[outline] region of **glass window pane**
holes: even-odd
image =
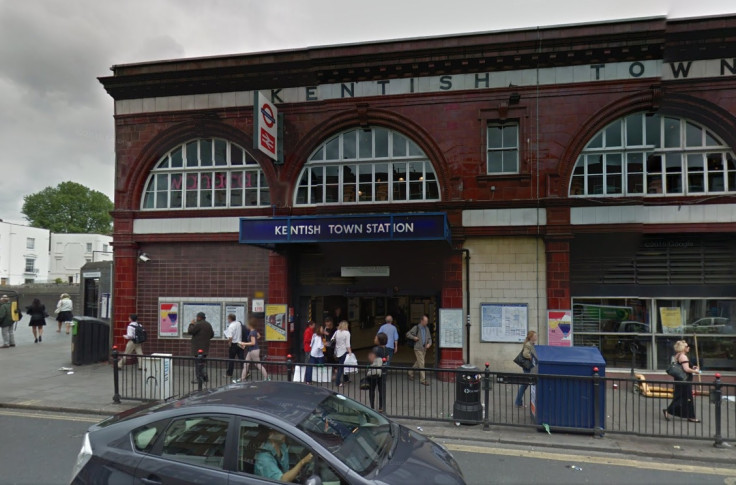
[[[643,164],[644,154],[639,152],[627,153],[627,173],[637,172],[638,173],[643,172]]]
[[[647,174],[647,194],[661,194],[663,191],[662,177],[661,174]]]
[[[503,148],[518,148],[518,125],[508,125],[503,128]]]
[[[498,173],[502,172],[503,168],[503,161],[502,152],[498,151],[489,151],[488,154],[488,173]]]
[[[201,166],[212,166],[212,156],[213,144],[211,139],[204,139],[200,141],[200,156]]]
[[[414,141],[410,140],[409,141],[409,155],[412,156],[423,156],[424,154],[422,150],[420,148]]]
[[[616,174],[612,175],[606,175],[606,194],[614,195],[623,193],[622,178],[622,174]]]
[[[425,185],[426,191],[426,199],[431,200],[439,200],[439,187],[436,181],[432,180],[428,180]]]
[[[230,143],[230,149],[231,153],[230,155],[231,159],[230,164],[233,165],[243,165],[244,161],[243,152],[237,145]]]
[[[170,203],[170,207],[173,208],[181,208],[182,206],[182,191],[173,191],[171,192]]]
[[[607,154],[605,158],[606,164],[606,171],[608,174],[621,173],[622,171],[622,158],[620,153],[614,153],[610,154]]]
[[[213,203],[212,190],[211,174],[207,173],[205,174],[201,174],[200,179],[200,207],[212,207]]]
[[[333,165],[325,167],[325,180],[326,184],[325,191],[325,203],[334,203],[338,202],[339,186],[339,179],[340,167]]]
[[[408,164],[409,166],[409,181],[420,181],[424,179],[424,162],[412,162]]]
[[[144,199],[143,206],[144,209],[153,209],[154,207],[155,193],[151,191],[147,192],[146,192]]]
[[[225,140],[219,139],[215,139],[215,165],[227,165],[227,144]]]
[[[187,191],[186,196],[186,207],[188,208],[192,208],[197,207],[198,203],[197,195],[198,197],[198,195],[196,190],[192,191]]]
[[[629,173],[627,177],[627,192],[630,194],[639,194],[643,193],[643,174],[639,173]]]
[[[644,138],[643,135],[643,117],[641,113],[637,113],[626,118],[626,146],[638,146],[643,145]]]
[[[327,142],[326,147],[326,151],[325,160],[339,160],[339,147],[340,137],[335,137]]]
[[[373,149],[372,144],[372,131],[368,130],[358,130],[359,154],[359,158],[366,159],[372,158]]]
[[[357,136],[355,131],[351,131],[342,135],[343,141],[343,159],[356,159],[356,136]]]
[[[719,146],[722,144],[718,142],[716,138],[711,132],[707,131],[706,132],[706,141],[705,139],[706,146]]]
[[[589,176],[588,181],[588,194],[603,194],[603,175],[596,175],[594,176]]]
[[[601,148],[603,143],[603,134],[604,133],[600,132],[587,144],[586,149],[597,148]]]
[[[164,433],[162,455],[168,460],[178,461],[201,467],[215,468],[219,469],[223,468],[227,433],[230,420],[226,417],[192,416],[173,420]]]
[[[574,167],[573,172],[574,175],[582,175],[585,173],[584,158],[583,156],[579,156]]]
[[[489,126],[487,130],[487,146],[490,150],[490,148],[502,148],[502,128],[499,126]]]
[[[388,131],[384,128],[375,128],[374,132],[375,142],[375,158],[383,158],[388,157]]]
[[[173,168],[177,168],[182,167],[182,151],[181,147],[177,147],[174,151],[171,152],[171,167]]]
[[[704,171],[704,163],[703,154],[688,154],[687,157],[687,167],[689,172],[698,171]]]
[[[170,154],[167,154],[161,159],[155,167],[157,169],[164,169],[169,167],[169,164]]]
[[[660,155],[656,155],[652,154],[647,158],[646,163],[646,169],[647,173],[660,173],[662,170],[662,160]]]
[[[603,174],[603,155],[589,155],[585,158],[587,158],[587,170],[588,174]]]
[[[620,147],[622,144],[622,138],[621,134],[622,124],[620,120],[609,125],[605,130],[605,139],[606,147]]]
[[[688,193],[701,193],[705,191],[704,182],[704,175],[701,173],[689,173],[688,176]]]
[[[665,117],[664,120],[664,148],[675,148],[681,146],[680,135],[680,119],[669,118]]]
[[[687,122],[686,125],[686,146],[691,147],[702,146],[702,130],[697,126],[691,123]]]
[[[503,163],[502,161],[503,168],[503,172],[507,172],[514,173],[518,172],[518,152],[515,150],[502,151],[503,157]]]
[[[584,180],[585,180],[583,176],[576,175],[572,177],[570,188],[570,195],[584,195]]]
[[[300,186],[297,191],[296,203],[299,204],[307,204],[307,188],[303,186]]]
[[[198,147],[198,143],[196,140],[191,142],[187,143],[186,148],[186,158],[188,167],[197,166],[199,160]]]
[[[406,163],[393,163],[393,182],[394,186],[393,191],[393,201],[406,200],[407,196],[407,170]]]
[[[394,132],[392,138],[393,157],[403,157],[407,155],[407,139],[402,135],[398,133]]]
[[[270,205],[270,191],[268,187],[264,186],[260,189],[260,194],[259,205],[266,206]]]
[[[646,144],[654,147],[659,148],[660,146],[661,128],[660,117],[657,115],[645,115],[646,139]]]
[[[321,146],[319,149],[314,152],[310,159],[310,161],[319,161],[324,160],[324,146]]]
[[[666,153],[666,173],[678,173],[682,171],[682,157],[680,153]]]
[[[156,179],[156,190],[160,191],[164,191],[168,189],[168,175],[166,174],[157,174]]]

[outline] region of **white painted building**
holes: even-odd
[[[48,282],[54,282],[58,277],[66,283],[80,283],[80,268],[89,262],[112,261],[112,237],[98,234],[66,234],[52,233],[50,241],[50,258],[48,272]]]
[[[18,224],[0,222],[0,284],[7,285],[18,285],[26,283],[41,282],[47,282],[49,264],[49,247],[50,233],[47,229],[36,228]]]

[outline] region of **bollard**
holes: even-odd
[[[287,358],[287,381],[291,382],[293,379],[293,364],[292,355],[288,353]]]
[[[600,405],[600,397],[601,381],[598,367],[593,367],[593,399],[594,431],[594,438],[602,438],[604,434],[601,421],[601,417],[599,413]]]
[[[710,396],[712,402],[715,406],[715,433],[714,440],[715,438],[714,447],[719,448],[724,448],[724,441],[721,432],[721,427],[722,385],[720,373],[715,373],[715,384]]]
[[[117,348],[117,346],[113,346],[112,353],[113,360],[114,386],[114,391],[113,402],[120,405],[121,401],[119,390],[119,370],[118,366],[119,358],[119,354]]]
[[[203,387],[204,375],[204,355],[202,349],[199,349],[196,358],[195,370],[198,388],[198,391],[201,391]]]
[[[489,397],[490,393],[491,381],[489,367],[489,363],[485,361],[485,368],[483,381],[484,395],[484,403],[485,409],[483,423],[483,430],[490,431],[489,414],[490,406]]]

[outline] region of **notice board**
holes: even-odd
[[[516,343],[524,342],[528,328],[528,304],[506,303],[484,303],[480,305],[481,335],[480,342],[505,342]]]

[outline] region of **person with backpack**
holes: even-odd
[[[147,335],[145,330],[142,325],[137,322],[137,314],[129,314],[130,321],[127,327],[124,337],[127,341],[124,354],[131,354],[134,352],[140,356],[143,356],[142,344],[146,341]],[[126,361],[126,357],[124,356],[118,361],[118,367],[122,368]],[[138,358],[138,369],[142,371],[142,360]]]
[[[242,323],[236,319],[236,315],[231,313],[227,315],[228,325],[224,332],[225,337],[227,338],[229,343],[228,354],[228,359],[229,359],[226,371],[226,376],[231,379],[233,378],[234,367],[236,358],[241,361],[245,361],[245,352],[240,343],[244,341],[247,334]]]

